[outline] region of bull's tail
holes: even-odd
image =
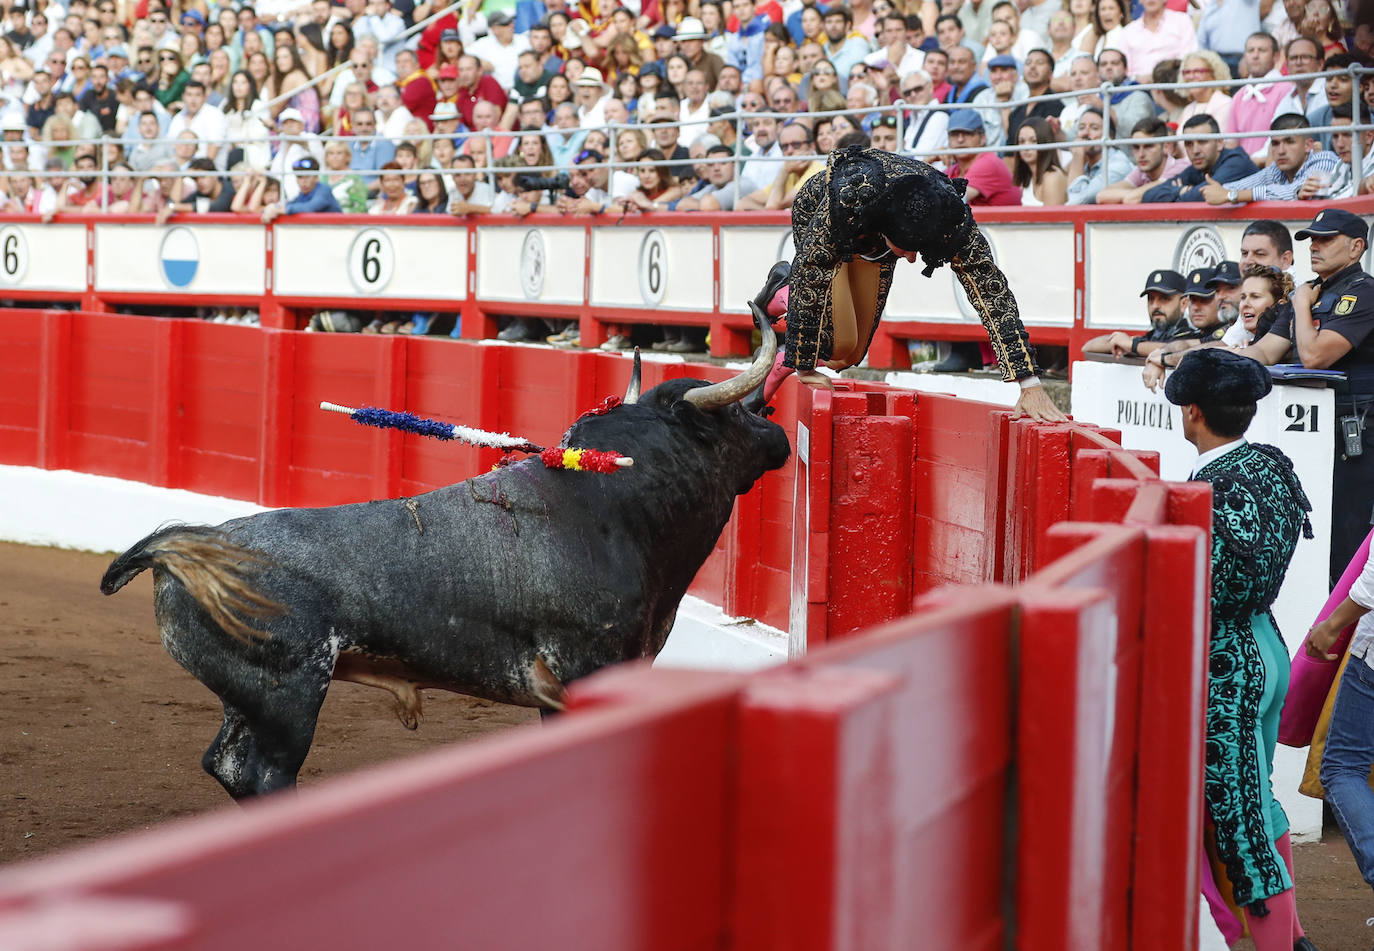
[[[219,627],[230,635],[244,642],[257,641],[269,636],[244,619],[261,620],[286,614],[286,608],[253,588],[252,576],[272,563],[262,553],[234,543],[218,528],[203,526],[172,526],[157,530],[114,559],[101,580],[100,589],[106,596],[115,593],[142,571],[151,567],[160,567],[174,577],[192,598],[204,608]]]

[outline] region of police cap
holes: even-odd
[[[1329,208],[1319,211],[1309,226],[1293,235],[1301,241],[1316,236],[1327,236],[1342,234],[1355,238],[1363,239],[1368,243],[1369,229],[1362,218],[1348,210],[1337,208]]]
[[[1143,297],[1152,291],[1163,293],[1169,295],[1183,294],[1186,284],[1186,280],[1181,274],[1172,270],[1154,270],[1148,275],[1145,287],[1139,296]]]
[[[1202,267],[1193,269],[1188,275],[1185,295],[1204,298],[1213,297],[1216,293],[1216,289],[1210,283],[1215,273],[1215,268]]]
[[[1207,282],[1208,286],[1214,288],[1219,285],[1239,286],[1242,282],[1241,271],[1238,263],[1233,261],[1221,261],[1213,269],[1213,273]]]

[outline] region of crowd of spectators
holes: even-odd
[[[448,6],[448,0],[265,0],[257,5],[182,0],[1,0],[0,85],[5,210],[40,213],[234,211],[271,218],[303,211],[389,214],[782,210],[835,147],[857,144],[913,155],[970,180],[970,203],[1009,205],[1339,198],[1374,189],[1374,156],[1366,145],[1354,170],[1351,135],[1307,130],[1345,124],[1374,105],[1374,77],[1301,80],[1299,74],[1365,64],[1364,51],[1353,48],[1348,13],[1332,0],[1284,0],[1269,5],[1186,0],[858,0],[823,5],[812,0],[578,0],[475,0]],[[1179,91],[1131,89],[1141,82],[1228,83]],[[1104,135],[1132,140],[1124,147],[1094,145]],[[998,149],[977,156],[949,151],[981,145]],[[1151,141],[1179,133],[1184,142]]]

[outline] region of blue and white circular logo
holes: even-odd
[[[200,257],[199,247],[194,234],[189,228],[179,226],[169,229],[160,243],[159,256],[163,278],[173,288],[184,289],[192,283],[197,273]]]

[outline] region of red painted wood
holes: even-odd
[[[837,464],[832,471],[828,637],[832,639],[848,636],[907,614],[911,600],[912,554],[912,509],[903,501],[911,497],[912,420],[903,416],[835,416],[833,423],[833,451]]]
[[[38,311],[8,309],[0,311],[0,336],[7,342],[0,350],[0,464],[38,466],[43,464],[40,449],[42,427],[40,410],[43,402],[44,382],[50,371],[49,350],[54,344],[49,338],[53,330],[45,313]]]
[[[1005,925],[1000,904],[1006,841],[1001,821],[1010,760],[1011,599],[1005,591],[986,590],[976,602],[943,607],[814,652],[792,667],[756,677],[745,693],[741,716],[741,810],[737,880],[735,948],[1000,948]],[[980,664],[960,662],[969,643],[980,644]],[[842,672],[880,679],[853,680],[837,676]]]
[[[1062,951],[1069,948],[1114,949],[1126,947],[1128,925],[1124,913],[1124,882],[1110,871],[1117,862],[1129,862],[1129,854],[1112,856],[1112,825],[1132,817],[1130,796],[1110,781],[1117,694],[1115,666],[1118,644],[1113,598],[1106,590],[1094,588],[1022,595],[1017,752],[1018,763],[1017,818],[1016,947],[1022,951]]]
[[[1133,948],[1177,948],[1183,951],[1196,949],[1199,893],[1197,853],[1201,840],[1203,745],[1205,731],[1206,665],[1209,638],[1210,546],[1207,531],[1194,526],[1158,526],[1146,531],[1146,591],[1168,591],[1168,597],[1149,597],[1144,604],[1142,650],[1142,710],[1149,711],[1140,728],[1137,810],[1138,820],[1132,892]]]

